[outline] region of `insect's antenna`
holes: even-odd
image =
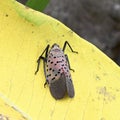
[[[69,41],[65,41],[63,48],[63,53],[65,51],[66,45],[68,45],[72,52],[77,53],[79,52],[74,51],[68,42]]]

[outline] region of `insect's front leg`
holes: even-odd
[[[47,46],[43,52],[39,57],[37,61],[38,65],[37,63],[37,70],[35,72],[36,75],[39,70],[40,62],[41,58],[42,59],[44,63],[44,68],[45,66],[45,62],[47,62],[47,58],[48,50],[50,45],[47,45]],[[41,56],[45,53],[45,57]],[[44,70],[45,72],[45,69]]]
[[[43,60],[44,73],[46,77],[46,72],[45,68],[47,60],[47,58],[40,56],[37,61],[38,65],[37,66],[37,70],[35,72],[36,75],[39,70],[40,62],[40,60]],[[44,87],[47,85],[48,81],[46,80],[44,84]]]
[[[67,55],[65,54],[66,59],[68,63],[69,69],[74,72],[74,69],[71,68],[69,60]]]
[[[73,53],[77,53],[78,55],[78,52],[73,50],[71,46],[68,42],[69,41],[65,41],[63,48],[63,53],[65,50],[67,44]]]
[[[47,79],[46,82],[44,84],[44,89],[45,87],[48,83]]]
[[[46,60],[46,58],[41,56],[40,56],[37,61],[37,68],[35,72],[36,75],[39,70],[40,62],[40,60],[43,60],[44,64],[45,64]],[[45,66],[45,65],[44,65],[44,66]]]

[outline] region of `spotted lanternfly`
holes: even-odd
[[[66,41],[64,44],[63,49],[60,48],[59,45],[55,44],[53,44],[49,52],[48,52],[50,45],[48,45],[41,55],[39,57],[37,61],[38,65],[37,64],[37,69],[35,73],[36,74],[39,70],[40,61],[41,59],[45,62],[43,62],[44,67],[44,71],[46,79],[46,81],[44,85],[44,87],[47,83],[48,84],[50,89],[51,95],[56,99],[60,99],[64,97],[67,91],[69,97],[73,98],[75,93],[74,91],[74,87],[72,82],[71,73],[70,75],[70,70],[74,71],[74,70],[70,68],[70,66],[68,58],[66,54],[64,54],[64,51],[66,47],[66,45],[68,45],[73,53],[79,53],[75,51],[73,51],[73,50],[69,43]],[[41,56],[45,53],[45,57]]]

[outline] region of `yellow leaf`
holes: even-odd
[[[23,112],[18,110],[19,109],[14,106],[14,105],[7,101],[7,100],[1,93],[0,96],[0,120],[28,120],[28,117],[27,119],[26,114],[25,116]]]
[[[15,105],[34,120],[50,120],[48,119],[57,120],[96,120],[119,120],[120,118],[119,110],[120,104],[120,68],[109,58],[103,53],[94,46],[83,39],[76,34],[74,32],[58,21],[50,17],[39,12],[33,10],[24,6],[13,0],[5,0],[0,2],[0,92],[6,96],[8,100],[12,101]],[[75,89],[75,96],[73,99],[66,97],[60,100],[55,100],[51,95],[48,87],[44,88],[44,84],[45,80],[43,69],[43,63],[41,62],[39,71],[36,75],[34,74],[37,66],[36,62],[39,56],[43,51],[48,44],[52,45],[55,43],[59,44],[61,48],[67,39],[74,50],[79,52],[79,54],[74,54],[68,49],[64,52],[68,55],[70,62],[71,66],[76,72],[71,72],[74,85]]]

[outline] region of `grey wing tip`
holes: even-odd
[[[74,92],[69,93],[68,91],[68,95],[71,99],[72,98],[75,96],[75,92]]]
[[[72,80],[67,78],[66,80],[66,84],[68,95],[70,98],[73,98],[75,95],[74,87],[72,81]]]

